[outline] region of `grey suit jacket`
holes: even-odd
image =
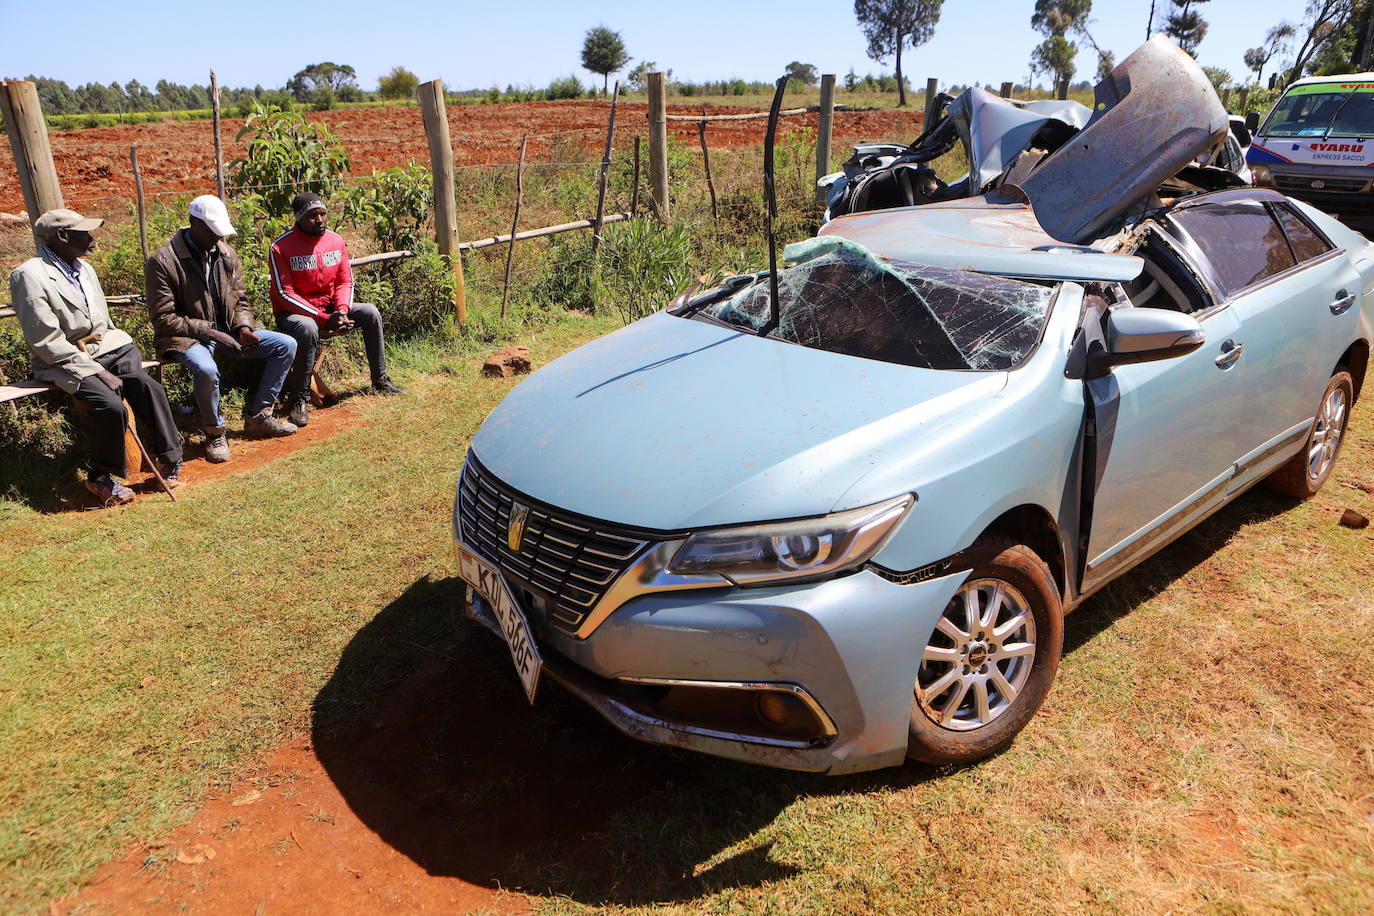
[[[9,281],[12,305],[31,351],[31,369],[33,378],[51,383],[69,393],[76,392],[81,380],[102,370],[94,359],[133,342],[130,336],[113,325],[102,288],[93,268],[84,261],[80,262],[80,279],[86,298],[85,303],[58,266],[45,256],[31,258],[12,271]],[[95,334],[101,335],[101,340],[78,347],[78,341]]]

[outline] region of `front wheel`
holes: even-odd
[[[1281,493],[1301,499],[1310,498],[1318,492],[1332,472],[1345,433],[1351,407],[1354,401],[1352,376],[1342,368],[1332,376],[1324,392],[1307,438],[1301,451],[1265,479],[1266,486]]]
[[[1063,646],[1063,617],[1059,593],[1048,566],[1029,547],[1003,540],[987,541],[974,545],[975,561],[969,576],[947,605],[927,642],[918,670],[910,713],[908,757],[931,764],[966,763],[1006,748],[1041,706],[1056,673]]]

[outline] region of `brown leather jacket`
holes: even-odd
[[[159,357],[170,358],[170,354],[184,352],[196,343],[209,342],[211,331],[217,328],[215,300],[207,286],[201,260],[189,245],[183,228],[146,261],[145,270],[148,309],[155,337],[154,347]],[[245,288],[240,259],[232,247],[221,241],[216,244],[220,254],[213,268],[224,310],[223,323],[226,332],[235,335],[239,328],[246,327],[256,331],[263,327],[254,317],[245,297]]]

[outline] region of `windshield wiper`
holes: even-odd
[[[1352,90],[1340,104],[1334,113],[1323,134],[1322,140],[1328,139],[1336,121],[1349,101],[1354,98],[1356,94],[1356,90]]]

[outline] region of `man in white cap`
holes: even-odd
[[[222,240],[236,234],[223,202],[212,194],[195,198],[189,205],[189,226],[180,230],[146,262],[145,274],[149,312],[155,335],[155,346],[161,358],[176,360],[191,371],[197,408],[207,436],[206,459],[214,463],[229,460],[225,421],[220,412],[219,370],[215,360],[216,353],[265,362],[259,384],[245,401],[245,435],[255,438],[283,436],[296,432],[296,426],[272,416],[274,404],[295,356],[297,343],[289,336],[262,328],[247,302],[241,263],[236,251]]]
[[[104,221],[85,217],[66,208],[44,212],[33,226],[36,237],[43,243],[38,255],[17,267],[10,276],[11,301],[31,352],[33,378],[53,384],[90,408],[88,436],[91,453],[86,488],[106,506],[130,502],[135,493],[116,478],[126,477],[124,436],[127,420],[125,404],[132,408],[142,429],[141,438],[150,449],[168,483],[174,486],[180,479],[182,445],[164,389],[142,369],[142,355],[127,333],[113,326],[103,291],[94,269],[81,258],[96,249],[93,233]]]

